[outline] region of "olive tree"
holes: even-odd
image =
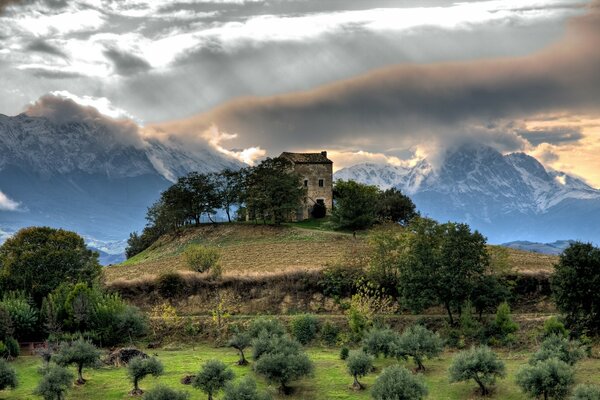
[[[362,347],[365,353],[369,354],[375,357],[382,355],[385,357],[392,357],[397,354],[398,346],[400,339],[400,335],[396,332],[388,328],[373,328],[365,334],[362,343]]]
[[[224,393],[223,400],[271,400],[271,396],[267,393],[261,393],[257,390],[257,386],[255,380],[248,376],[247,376],[238,383],[229,382],[225,387]]]
[[[523,391],[533,397],[538,397],[543,396],[544,400],[552,398],[557,399],[562,399],[567,395],[574,382],[574,370],[566,363],[556,358],[549,359],[535,362],[535,364],[523,366],[516,374],[516,381]]]
[[[72,385],[73,379],[73,374],[65,368],[55,364],[51,364],[44,370],[44,374],[38,385],[34,391],[34,394],[41,397],[45,400],[62,400],[65,398],[65,394]]]
[[[404,358],[408,356],[412,357],[417,365],[417,369],[420,371],[426,370],[422,360],[429,359],[439,356],[443,350],[443,340],[435,333],[420,325],[416,325],[410,327],[404,331],[400,338],[398,346],[398,356]]]
[[[81,338],[71,343],[66,343],[62,344],[59,351],[54,358],[57,364],[62,366],[75,365],[78,373],[77,384],[83,384],[87,381],[83,377],[82,373],[84,367],[96,367],[99,362],[100,356],[100,351],[91,343]]]
[[[449,369],[450,382],[457,382],[473,380],[478,384],[482,395],[489,395],[490,386],[494,384],[497,378],[501,378],[505,376],[505,368],[504,364],[490,348],[486,346],[474,347],[468,350],[460,352],[457,356],[455,356]]]
[[[570,365],[574,365],[576,362],[585,357],[586,351],[579,342],[568,340],[565,336],[550,335],[542,342],[538,351],[533,354],[530,361],[532,364],[538,361],[544,361],[552,358],[556,358]]]
[[[354,380],[352,387],[353,389],[358,390],[363,389],[363,385],[359,382],[358,378],[365,376],[373,369],[372,357],[368,355],[363,351],[351,351],[347,359],[347,368],[349,373],[353,376]]]
[[[160,385],[146,392],[143,396],[143,400],[185,400],[189,399],[189,394],[182,391],[178,391],[168,387]]]
[[[581,384],[576,386],[573,392],[573,397],[572,395],[571,400],[600,400],[600,386],[592,385]]]
[[[234,377],[234,373],[222,362],[218,360],[209,360],[204,364],[202,368],[192,381],[192,385],[193,387],[201,390],[208,395],[208,400],[212,400],[215,393],[224,388],[227,382],[231,381]]]
[[[231,338],[228,343],[229,346],[234,348],[238,351],[240,358],[237,363],[240,366],[249,364],[245,357],[244,350],[250,346],[252,339],[249,333],[241,332],[236,332]]]
[[[164,370],[162,363],[156,357],[144,358],[139,356],[132,358],[128,364],[128,374],[134,386],[133,390],[129,393],[132,395],[140,395],[144,393],[139,387],[139,381],[150,375],[157,377],[163,374]]]
[[[14,369],[4,359],[0,358],[0,391],[4,390],[8,388],[12,388],[13,389],[17,387],[18,383],[16,373]]]
[[[217,248],[198,245],[192,245],[188,247],[184,251],[185,258],[190,268],[194,271],[202,273],[202,272],[206,272],[218,266],[221,256],[220,252]]]
[[[318,329],[318,320],[316,316],[309,314],[302,314],[294,317],[291,322],[291,332],[294,338],[304,345],[310,343],[316,336]]]
[[[421,378],[414,375],[404,367],[396,365],[384,369],[380,376],[376,380],[372,389],[372,398],[376,400],[420,400],[426,397],[428,393],[427,388]]]

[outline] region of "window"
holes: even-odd
[[[304,187],[308,187],[308,181],[306,178],[304,181]]]
[[[319,187],[324,187],[324,181],[323,179],[319,179],[318,184]]]

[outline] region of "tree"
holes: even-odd
[[[490,312],[497,309],[498,305],[507,300],[511,294],[505,282],[496,276],[488,273],[484,275],[474,283],[473,289],[470,298],[471,298],[471,302],[481,321],[484,312]]]
[[[600,400],[600,386],[580,384],[576,386],[572,396],[570,400]]]
[[[372,226],[375,222],[377,218],[377,203],[379,195],[379,190],[377,187],[363,184],[352,181],[337,180],[333,189],[335,204],[332,214],[332,220],[339,228],[346,229],[366,229]]]
[[[443,340],[435,333],[420,325],[415,325],[406,329],[400,337],[398,345],[398,356],[404,357],[408,356],[412,357],[417,365],[417,369],[421,371],[425,370],[425,366],[423,364],[423,359],[430,359],[439,356],[443,350]]]
[[[208,360],[203,366],[199,373],[195,377],[192,382],[193,387],[201,390],[208,395],[208,400],[212,400],[215,393],[224,388],[227,382],[231,381],[234,377],[234,373],[222,362],[218,360]]]
[[[291,322],[291,332],[294,338],[299,342],[304,345],[310,343],[316,336],[318,328],[319,321],[314,315],[308,314],[301,314],[294,317]]]
[[[35,394],[41,397],[45,400],[63,400],[66,393],[71,386],[74,378],[71,372],[69,372],[66,368],[56,365],[50,364],[44,371],[43,377],[34,391]]]
[[[186,260],[190,268],[194,271],[202,273],[218,267],[221,256],[220,252],[217,248],[198,245],[191,245],[186,248],[184,252]]]
[[[365,334],[362,343],[362,348],[365,353],[378,358],[381,354],[385,357],[393,357],[397,355],[398,347],[400,340],[400,335],[396,332],[388,328],[373,328]]]
[[[450,382],[459,382],[473,379],[479,386],[482,395],[489,395],[490,386],[494,384],[497,378],[501,378],[505,376],[505,368],[504,364],[490,348],[486,346],[474,347],[469,350],[463,351],[455,356],[449,369]]]
[[[91,343],[81,338],[69,344],[63,343],[55,357],[56,363],[61,366],[66,366],[72,364],[76,366],[78,374],[77,384],[83,384],[87,381],[83,377],[82,373],[84,367],[95,367],[99,363],[100,355],[100,351]]]
[[[552,285],[553,295],[558,309],[566,315],[566,320],[569,327],[581,331],[587,329],[595,333],[600,333],[600,293],[597,289],[600,284],[600,248],[596,247],[589,243],[576,242],[570,245],[561,255],[555,269],[552,279]]]
[[[543,396],[544,400],[548,400],[550,398],[561,399],[565,397],[574,381],[574,373],[571,367],[563,361],[554,358],[543,361],[539,361],[532,365],[523,366],[516,374],[516,381],[523,391],[533,397]]]
[[[348,356],[347,361],[347,369],[350,374],[355,379],[351,387],[356,390],[363,390],[363,385],[359,382],[358,378],[365,376],[372,371],[373,367],[373,362],[372,358],[363,351],[351,351]]]
[[[20,290],[32,296],[38,305],[42,299],[62,283],[67,282],[74,283],[81,282],[92,283],[101,275],[101,267],[98,261],[98,253],[92,251],[87,248],[82,237],[73,232],[45,227],[31,227],[20,230],[0,247],[0,285],[5,291],[12,290]]]
[[[427,388],[421,378],[413,375],[406,368],[396,365],[384,369],[380,376],[376,380],[372,389],[372,397],[376,400],[420,400],[426,397],[428,393]]]
[[[497,310],[493,324],[493,328],[497,336],[502,342],[507,343],[514,341],[513,335],[519,328],[518,324],[514,322],[511,316],[511,311],[509,306],[507,302],[503,302],[498,306]]]
[[[271,396],[266,393],[261,393],[257,390],[257,386],[255,380],[248,376],[247,376],[237,384],[230,382],[225,386],[223,400],[270,400]]]
[[[249,364],[244,355],[244,350],[251,345],[252,338],[249,333],[243,332],[236,332],[231,338],[228,343],[229,346],[234,348],[238,351],[240,358],[237,363],[240,366]]]
[[[382,221],[387,221],[400,224],[405,226],[415,217],[419,215],[415,205],[409,197],[403,194],[395,188],[391,188],[380,193],[377,204],[377,212],[378,218]]]
[[[244,186],[245,175],[247,171],[243,169],[236,171],[226,169],[213,176],[215,183],[219,205],[226,213],[229,222],[231,222],[231,208],[236,204],[240,204],[243,192]]]
[[[277,336],[281,336],[285,334],[285,330],[282,324],[276,319],[263,317],[260,317],[253,320],[250,324],[248,332],[252,338],[257,338],[264,332],[267,336],[272,337]]]
[[[569,365],[573,365],[578,361],[586,356],[586,351],[578,341],[571,341],[565,337],[556,335],[552,335],[544,339],[540,346],[540,349],[533,354],[531,358],[530,363],[534,364],[539,361],[544,361],[553,358],[559,359]]]
[[[156,357],[144,358],[139,356],[130,360],[128,364],[128,374],[134,386],[133,390],[129,393],[132,395],[140,395],[144,393],[139,387],[139,381],[150,375],[157,377],[163,374],[164,370],[162,363]]]
[[[0,391],[4,390],[8,388],[12,388],[13,389],[17,387],[18,383],[16,373],[14,369],[4,359],[0,358]]]
[[[168,387],[160,385],[146,392],[143,396],[143,400],[185,400],[189,399],[189,394],[182,391],[178,391]]]

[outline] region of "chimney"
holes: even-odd
[[[327,157],[327,151],[322,151],[321,154],[322,155],[325,157]]]

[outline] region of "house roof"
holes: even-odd
[[[280,156],[298,164],[332,164],[333,162],[327,158],[327,153],[328,152],[324,151],[320,153],[301,153],[283,152]]]

